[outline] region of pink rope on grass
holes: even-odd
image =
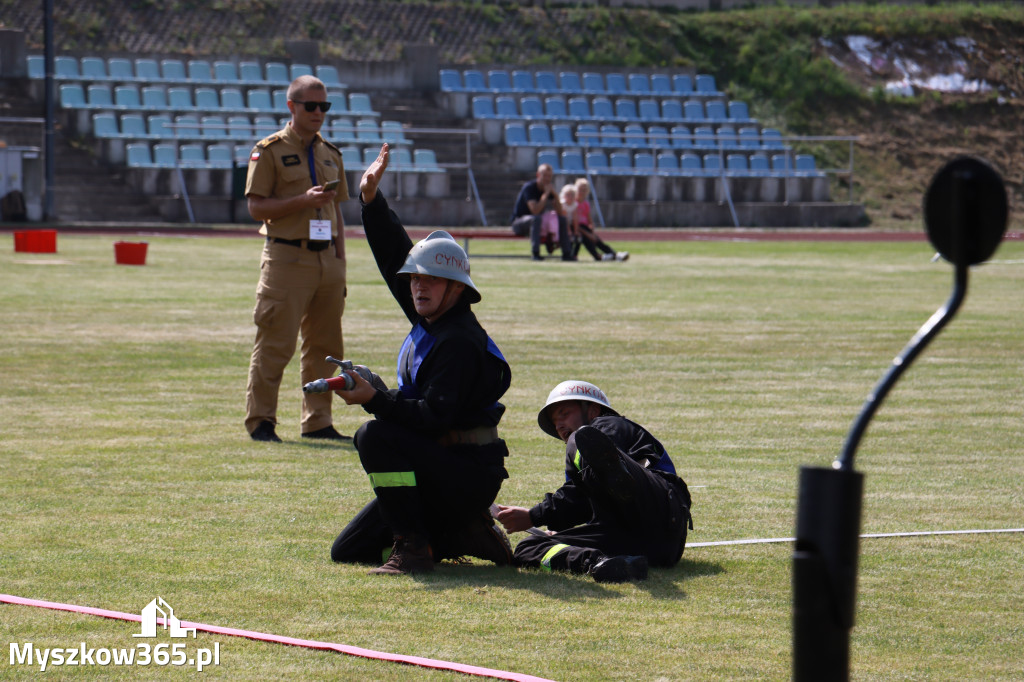
[[[503,671],[476,666],[419,657],[388,653],[334,643],[301,639],[265,633],[186,621],[182,620],[180,626],[219,635],[243,637],[254,640],[320,650],[326,650],[369,659],[408,664],[428,668],[453,671],[470,675],[520,682],[552,682],[551,680],[530,675]],[[78,613],[126,621],[142,622],[141,615],[83,606],[31,599],[0,593],[0,603],[4,603]],[[165,625],[164,618],[157,617],[158,624]]]

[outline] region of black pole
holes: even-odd
[[[969,266],[985,261],[995,251],[1005,232],[1007,212],[1006,196],[1001,177],[988,164],[969,157],[961,157],[949,163],[935,175],[925,197],[925,218],[929,239],[943,257],[954,264],[954,287],[950,298],[917,332],[890,367],[864,405],[847,438],[846,444],[831,468],[804,467],[800,470],[793,569],[793,678],[798,682],[823,682],[849,680],[850,663],[850,635],[854,622],[863,486],[863,475],[853,470],[854,455],[873,415],[902,373],[955,315],[966,295]]]
[[[53,0],[44,0],[44,55],[45,69],[44,94],[45,108],[44,153],[45,178],[44,199],[44,220],[52,220],[55,216],[54,198],[55,186],[55,163],[54,140],[55,116],[55,89],[54,76],[55,48],[53,40]]]

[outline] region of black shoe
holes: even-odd
[[[606,558],[591,566],[587,573],[598,583],[619,583],[631,580],[645,580],[648,576],[648,562],[646,556],[615,556]]]
[[[537,261],[543,261],[544,259],[540,254],[539,252],[536,252],[532,253],[532,260]]]
[[[282,442],[275,432],[275,427],[274,423],[268,420],[263,420],[250,434],[251,438],[256,441],[271,442]]]
[[[626,502],[632,499],[634,486],[630,475],[621,459],[622,456],[609,436],[592,426],[586,425],[579,428],[574,434],[576,450],[583,455],[583,461],[597,473],[599,479],[616,499]]]
[[[304,438],[335,440],[340,440],[344,441],[351,440],[351,437],[340,433],[331,425],[315,431],[303,433],[300,435]]]
[[[469,525],[456,531],[444,534],[432,544],[436,559],[456,559],[467,556],[483,559],[500,566],[511,565],[513,557],[513,552],[507,536],[501,527],[496,524],[488,512],[483,511]]]

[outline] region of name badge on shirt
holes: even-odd
[[[309,240],[331,240],[331,220],[310,220],[310,225]]]

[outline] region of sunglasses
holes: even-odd
[[[332,103],[328,101],[315,102],[313,101],[308,101],[290,100],[295,103],[303,105],[306,112],[312,112],[316,109],[319,108],[321,112],[325,113],[332,107]]]

